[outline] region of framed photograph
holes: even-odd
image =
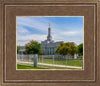
[[[100,62],[99,64],[100,58],[99,50],[100,48],[99,46],[100,42],[100,37],[99,32],[100,22],[99,17],[100,19],[100,1],[98,0],[76,0],[78,1],[72,0],[37,0],[1,0],[0,3],[0,86],[55,86],[99,86],[100,84]]]
[[[83,33],[84,17],[82,16],[75,16],[77,17],[71,16],[58,16],[54,17],[54,16],[43,17],[39,17],[35,16],[35,17],[30,16],[28,17],[18,17],[16,18],[17,22],[17,54],[16,63],[17,69],[43,69],[41,70],[47,69],[45,70],[53,69],[57,69],[76,70],[82,70],[84,65],[83,62],[84,62],[83,55]],[[45,23],[49,21],[51,22],[47,23]]]

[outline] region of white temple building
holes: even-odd
[[[47,40],[43,41],[41,41],[42,49],[42,50],[44,53],[44,55],[54,55],[55,53],[56,48],[60,45],[61,42],[64,42],[62,41],[54,42],[54,40],[52,40],[51,31],[50,22],[49,25],[48,31]]]

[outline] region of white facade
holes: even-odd
[[[42,49],[43,52],[44,50],[44,55],[54,55],[55,53],[56,48],[60,45],[61,42],[62,42],[64,41],[55,42],[54,41],[53,39],[52,41],[51,30],[50,26],[49,24],[48,33],[47,40],[43,41],[41,41]]]

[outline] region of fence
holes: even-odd
[[[38,58],[37,63],[38,67],[44,68],[47,69],[83,69],[83,56],[79,56],[76,58],[73,57],[75,56],[69,56],[55,55],[38,55]],[[34,66],[34,64],[35,60],[34,62],[35,55],[17,55],[17,64],[27,65],[30,66]]]

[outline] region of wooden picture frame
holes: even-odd
[[[99,31],[100,23],[99,17],[100,19],[100,0],[76,0],[78,1],[72,0],[26,0],[1,0],[0,3],[0,86],[46,86],[92,86],[99,86],[100,84],[100,52],[100,45],[99,47],[100,41],[100,33],[99,35],[100,29]],[[38,70],[16,70],[16,16],[84,16],[84,70]]]

